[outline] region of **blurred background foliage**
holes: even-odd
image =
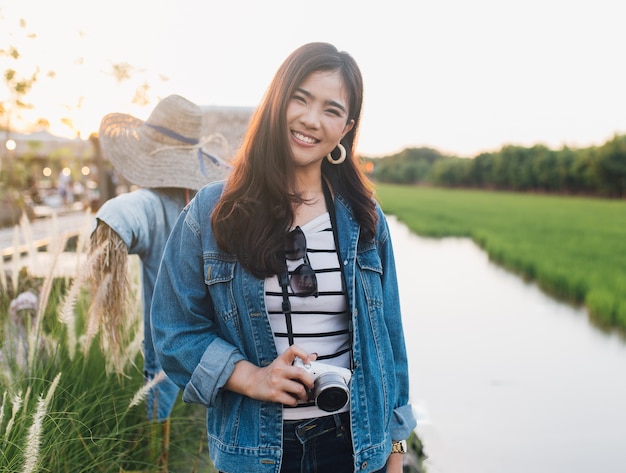
[[[511,145],[504,146],[498,151],[481,153],[472,158],[467,158],[445,155],[431,148],[407,148],[396,154],[380,158],[364,157],[372,177],[379,182],[403,184],[421,184],[445,187],[551,193],[619,198],[626,196],[626,135],[616,135],[601,146],[576,149],[565,147],[557,151],[540,144],[530,147]]]

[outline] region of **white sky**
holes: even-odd
[[[601,144],[616,133],[626,133],[626,3],[622,0],[473,0],[385,0],[318,0],[310,3],[291,0],[107,0],[0,0],[0,49],[11,43],[24,44],[18,68],[25,69],[29,61],[56,72],[55,79],[40,79],[29,98],[36,107],[31,116],[49,118],[53,132],[67,134],[69,129],[58,126],[59,116],[70,116],[84,137],[96,130],[104,113],[125,111],[145,120],[159,99],[176,92],[201,105],[256,106],[280,63],[293,50],[308,41],[327,41],[352,54],[360,65],[366,86],[359,150],[366,155],[385,155],[410,146],[427,146],[463,156],[472,156],[481,151],[495,150],[508,143],[530,146],[541,142],[555,149],[565,144],[575,147]],[[120,85],[105,72],[124,61],[139,69],[127,85]],[[132,89],[147,79],[152,102],[145,108],[131,107]],[[25,18],[28,31],[38,34],[37,40],[21,42],[24,31],[17,28],[17,18]],[[0,59],[0,71],[7,63]]]

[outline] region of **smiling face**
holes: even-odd
[[[323,158],[335,148],[345,134],[349,132],[354,124],[354,120],[349,119],[348,98],[340,73],[336,71],[319,71],[311,74],[297,87],[287,106],[286,113],[287,123],[289,130],[289,142],[294,158],[296,169],[308,168],[312,166],[320,166]]]

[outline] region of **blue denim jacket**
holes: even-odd
[[[223,189],[222,182],[205,186],[182,213],[168,241],[157,280],[152,309],[153,340],[162,365],[169,377],[184,390],[183,400],[206,405],[210,455],[217,469],[229,472],[279,472],[281,462],[282,404],[263,402],[223,389],[237,362],[245,359],[259,366],[268,366],[277,356],[264,301],[264,280],[256,278],[244,270],[233,255],[222,252],[217,246],[210,222],[212,210]],[[383,467],[390,453],[391,441],[408,438],[416,424],[409,401],[408,371],[392,246],[385,218],[380,210],[376,240],[359,243],[359,228],[345,199],[336,194],[335,201],[340,253],[344,263],[348,294],[354,327],[354,371],[350,388],[350,405],[355,471],[370,472]]]

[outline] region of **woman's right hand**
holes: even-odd
[[[305,364],[316,359],[316,355],[308,353],[296,345],[292,345],[269,365],[262,368],[244,360],[236,363],[235,368],[224,388],[258,400],[277,402],[285,405],[296,406],[299,400],[306,401],[308,397],[307,391],[313,388],[313,378],[305,369],[292,365],[296,357],[302,358]]]

